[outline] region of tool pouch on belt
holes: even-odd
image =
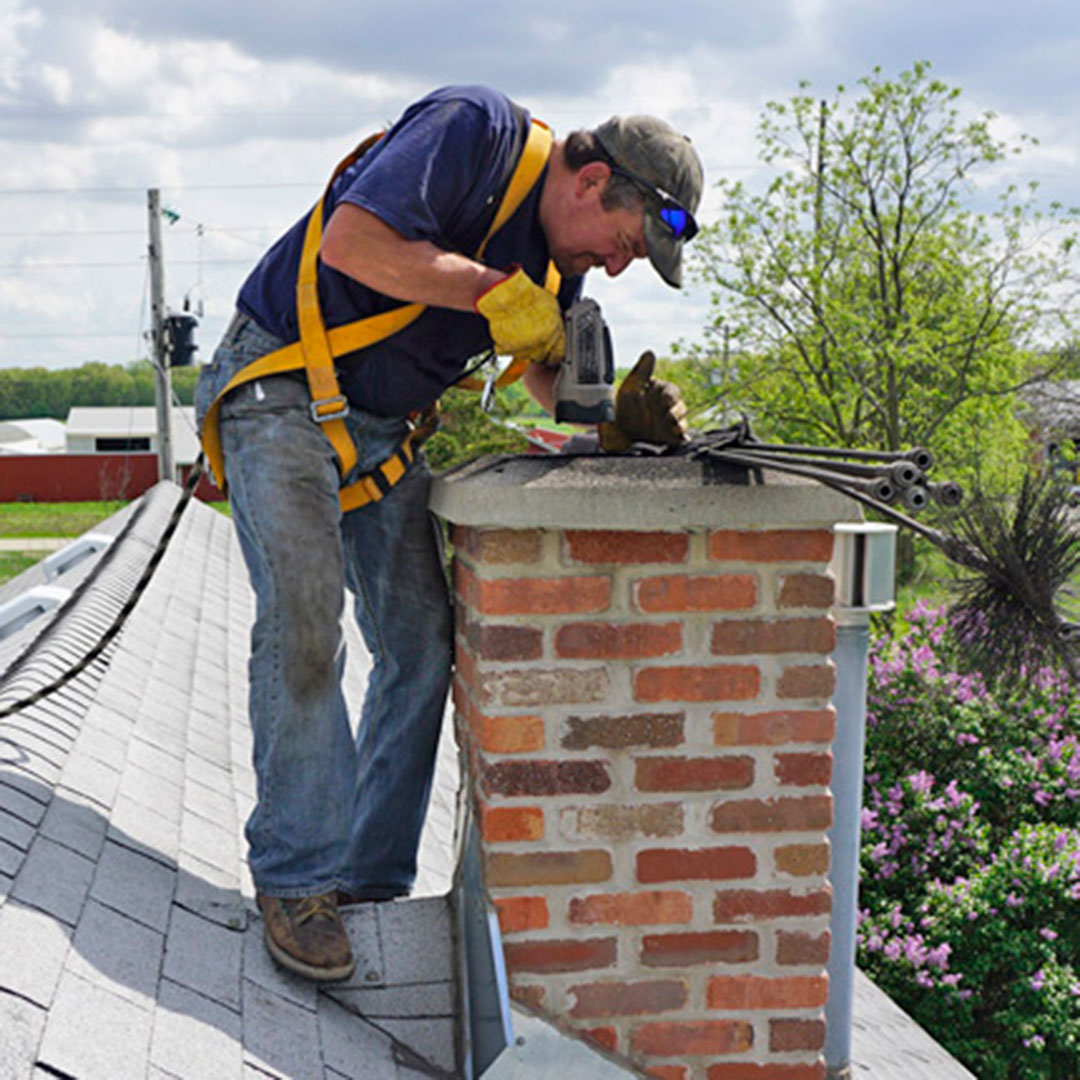
[[[213,401],[203,422],[202,445],[219,486],[224,490],[224,466],[218,427],[220,403],[232,389],[261,377],[304,369],[311,395],[310,414],[332,444],[343,481],[357,463],[356,449],[345,423],[350,408],[337,382],[334,359],[384,340],[414,322],[426,307],[415,302],[328,330],[323,320],[318,295],[317,264],[323,229],[324,194],[308,217],[296,288],[296,298],[300,340],[264,356],[238,372]],[[524,139],[524,145],[492,221],[474,258],[480,259],[491,237],[509,220],[539,179],[550,155],[553,134],[539,120],[530,121]],[[416,426],[392,455],[371,472],[341,487],[340,498],[342,509],[347,511],[381,499],[404,474],[415,455],[420,428]],[[327,187],[327,193],[335,179],[383,136],[379,132],[362,142],[336,169]],[[524,364],[515,373],[513,364],[502,374],[500,386],[521,375]],[[558,289],[558,274],[550,266],[545,287]],[[459,384],[476,390],[483,386],[477,379],[466,379]],[[423,426],[429,435],[435,426]]]

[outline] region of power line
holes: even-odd
[[[8,271],[63,270],[98,269],[105,268],[116,269],[125,268],[130,269],[141,265],[143,259],[137,261],[131,260],[124,262],[49,262],[0,265],[0,272]],[[251,259],[233,259],[222,258],[205,260],[168,260],[168,266],[237,265],[251,266]]]

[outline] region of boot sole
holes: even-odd
[[[335,968],[314,966],[306,963],[286,951],[266,932],[264,938],[268,952],[277,963],[288,970],[317,982],[328,982],[341,981],[351,976],[355,969],[355,959],[350,960],[349,963]]]

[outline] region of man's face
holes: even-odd
[[[600,175],[585,175],[592,166],[586,166],[577,176],[571,206],[553,224],[548,233],[550,255],[562,276],[580,275],[595,267],[604,267],[609,276],[614,277],[623,272],[633,260],[646,257],[643,208],[605,210],[600,202],[608,170],[602,165]]]

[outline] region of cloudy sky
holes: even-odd
[[[147,352],[147,188],[161,188],[163,203],[180,218],[164,228],[166,301],[177,311],[186,300],[203,312],[198,340],[207,360],[233,305],[238,286],[263,249],[312,203],[332,166],[358,138],[391,120],[414,98],[446,82],[486,82],[508,92],[562,134],[620,113],[651,111],[691,134],[705,162],[707,182],[724,177],[761,182],[754,131],[765,102],[789,97],[805,78],[824,96],[880,66],[889,76],[928,59],[936,75],[962,89],[965,110],[994,110],[1002,138],[1029,132],[1041,141],[1012,168],[1040,182],[1047,196],[1080,205],[1080,127],[1078,120],[1080,5],[1076,0],[620,0],[472,5],[456,0],[336,0],[169,0],[0,0],[0,366],[69,366],[91,359],[124,364]],[[672,291],[643,264],[613,282],[592,274],[587,289],[606,309],[621,364],[648,346],[664,351],[676,338],[699,339],[708,303],[699,290]],[[709,192],[701,216],[715,214],[716,194]]]

